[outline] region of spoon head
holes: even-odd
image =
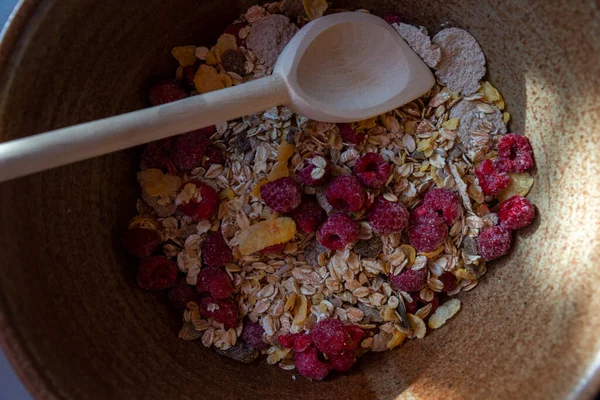
[[[286,82],[290,95],[290,109],[297,113],[313,119],[325,122],[348,122],[362,120],[390,111],[423,95],[433,86],[435,80],[430,70],[386,21],[373,15],[357,12],[344,12],[319,18],[303,27],[290,41],[280,56],[274,68],[274,73],[281,75]]]

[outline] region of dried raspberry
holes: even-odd
[[[456,277],[453,273],[449,272],[443,272],[438,279],[443,283],[443,287],[442,291],[445,292],[450,292],[454,290],[458,285],[458,281]]]
[[[194,79],[197,69],[195,66],[190,65],[185,67],[184,67],[182,71],[182,80],[184,85],[187,90],[195,90]]]
[[[176,263],[163,256],[152,256],[142,260],[138,270],[137,279],[138,285],[144,289],[158,291],[169,289],[175,285],[179,269]]]
[[[213,164],[223,164],[225,160],[225,158],[222,151],[219,149],[211,145],[211,146],[207,148],[206,155],[207,159],[204,165],[208,167],[209,166]]]
[[[243,329],[241,335],[241,339],[252,348],[260,350],[266,347],[267,343],[263,340],[264,330],[262,326],[258,323],[254,323],[248,320],[244,322]]]
[[[356,325],[344,325],[344,329],[348,335],[348,340],[345,347],[346,350],[355,350],[359,347],[360,343],[366,334],[363,329]]]
[[[424,206],[421,206],[412,211],[409,220],[409,227],[408,232],[410,244],[418,250],[425,252],[430,252],[435,250],[441,246],[448,234],[448,228],[444,219],[436,212]]]
[[[414,314],[418,311],[419,307],[419,305],[416,299],[415,298],[418,293],[410,296],[413,297],[413,301],[411,302],[405,302],[406,313],[409,313]]]
[[[319,359],[319,355],[317,349],[313,347],[311,347],[304,352],[297,352],[294,356],[295,366],[300,374],[307,378],[317,380],[322,380],[328,375],[331,370],[331,366]]]
[[[535,206],[528,200],[520,195],[516,195],[500,204],[499,218],[503,225],[511,229],[519,229],[531,224],[531,223],[535,217]]]
[[[214,267],[207,267],[202,269],[198,275],[196,286],[196,289],[198,293],[210,292],[210,296],[216,299],[222,299],[227,298],[233,293],[233,287],[229,275],[222,269]]]
[[[310,334],[298,334],[294,337],[293,346],[293,350],[296,352],[303,352],[307,350],[308,348],[312,346],[313,342],[312,335]]]
[[[205,183],[200,181],[193,180],[186,183],[193,183],[196,187],[196,192],[200,192],[201,199],[199,202],[196,198],[192,198],[189,202],[179,204],[177,208],[196,222],[209,219],[216,213],[219,203],[218,197],[216,192],[212,187]]]
[[[356,360],[355,353],[354,351],[345,351],[339,354],[329,356],[329,360],[331,365],[333,369],[339,372],[344,372],[349,370],[354,364]]]
[[[356,224],[351,218],[346,215],[341,213],[330,215],[323,225],[322,225],[317,233],[317,240],[326,248],[334,250],[343,250],[348,244],[356,242],[358,238],[358,232]]]
[[[266,247],[259,251],[258,253],[262,255],[269,254],[277,254],[282,253],[285,248],[287,244],[288,243],[280,243],[282,244],[277,244]]]
[[[243,77],[245,73],[245,65],[246,59],[245,54],[238,50],[229,49],[222,53],[221,58],[222,65],[224,70],[228,72],[232,72],[238,75]]]
[[[238,321],[238,310],[235,302],[231,299],[215,299],[208,297],[202,300],[200,304],[200,311],[203,317],[212,318],[217,322],[222,323],[226,329],[232,328],[236,326]]]
[[[459,196],[454,192],[448,189],[435,188],[428,191],[424,198],[423,205],[441,214],[446,222],[449,226],[453,225],[462,216],[462,208]]]
[[[433,297],[431,301],[426,301],[421,298],[419,292],[411,294],[411,296],[417,301],[412,301],[414,302],[416,307],[414,312],[412,312],[413,314],[419,309],[417,308],[423,307],[429,304],[433,305],[430,311],[429,314],[430,315],[438,308],[439,304],[439,296],[438,294],[434,292]],[[416,305],[417,303],[418,305],[417,307]]]
[[[498,169],[507,172],[516,172],[520,173],[530,169],[534,166],[533,152],[527,137],[511,133],[502,137],[498,143]]]
[[[278,338],[279,343],[284,347],[287,348],[292,348],[294,344],[295,336],[296,338],[297,334],[293,334],[289,333],[289,334],[280,335]]]
[[[212,126],[205,127],[191,132],[198,134],[196,135],[203,135],[209,138],[216,133],[216,126],[214,125],[210,125]]]
[[[341,135],[344,142],[356,145],[363,143],[366,138],[365,132],[356,132],[352,127],[351,123],[339,123],[338,126]]]
[[[201,166],[202,164],[203,158],[210,144],[210,142],[203,130],[197,130],[182,135],[177,138],[170,152],[170,159],[177,168],[182,171],[188,171]]]
[[[392,286],[399,290],[406,292],[414,292],[419,291],[424,288],[427,284],[428,268],[422,268],[418,270],[409,269],[401,271],[399,274],[390,276],[390,282]]]
[[[391,167],[389,163],[385,161],[382,155],[378,153],[374,153],[367,153],[357,159],[353,171],[359,182],[363,185],[369,188],[380,188],[385,185],[391,173]]]
[[[396,23],[401,23],[402,21],[400,16],[396,14],[388,13],[384,14],[384,15],[383,19],[391,25],[391,24]]]
[[[179,83],[175,81],[167,80],[163,80],[156,83],[150,88],[149,95],[150,102],[152,106],[155,106],[172,102],[188,97],[188,94],[184,87]]]
[[[223,267],[224,265],[233,261],[233,254],[231,249],[225,241],[220,230],[216,232],[212,232],[204,242],[202,248],[203,259],[205,264],[212,267]]]
[[[261,196],[266,205],[276,212],[284,213],[292,211],[301,204],[302,195],[302,191],[299,185],[293,178],[287,177],[283,177],[267,183],[261,186],[260,189]]]
[[[484,194],[489,195],[496,195],[501,190],[508,187],[510,176],[505,172],[500,171],[492,160],[486,159],[474,171]]]
[[[239,22],[241,23],[235,23],[231,25],[230,25],[225,29],[224,34],[229,34],[233,35],[236,39],[237,44],[238,46],[242,46],[246,40],[239,37],[239,33],[241,29],[247,26],[247,24],[243,22]]]
[[[150,256],[161,242],[160,235],[155,231],[150,229],[136,228],[129,229],[123,233],[122,239],[123,245],[127,252],[135,257],[142,258]]]
[[[172,175],[176,175],[177,170],[169,158],[167,150],[165,145],[170,142],[172,144],[172,140],[166,139],[149,143],[145,146],[140,159],[140,170],[144,170],[154,168],[159,169]],[[171,139],[175,138],[168,138]]]
[[[478,250],[480,255],[487,261],[489,261],[506,255],[510,249],[512,241],[512,231],[508,228],[499,224],[498,226],[488,227],[483,229],[478,238]]]
[[[296,177],[301,184],[307,186],[321,186],[329,180],[331,172],[331,163],[322,156],[318,154],[314,154],[304,160],[296,173]]]
[[[326,192],[326,197],[329,204],[336,209],[347,210],[354,212],[360,211],[365,206],[366,193],[356,178],[349,175],[343,175],[335,178],[329,185]]]
[[[175,285],[175,286],[170,289],[168,293],[168,299],[176,309],[181,310],[185,309],[188,302],[196,302],[198,305],[201,301],[201,296],[197,292],[193,286],[188,284],[185,279],[179,279]]]
[[[308,196],[304,196],[299,206],[288,215],[293,218],[297,227],[306,233],[315,232],[327,217],[325,210],[320,206],[316,199]]]
[[[368,220],[373,231],[380,234],[400,233],[408,224],[409,213],[405,206],[400,202],[391,202],[381,197],[377,197],[368,214]]]
[[[356,346],[358,336],[356,331],[352,328],[348,329],[341,321],[333,318],[327,318],[317,323],[313,329],[312,334],[315,345],[319,350],[328,355],[339,354],[345,350],[351,350],[351,348]]]

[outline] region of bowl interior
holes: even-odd
[[[424,25],[433,34],[446,25],[467,28],[481,44],[488,62],[488,77],[503,94],[512,117],[510,129],[529,135],[536,155],[537,179],[530,196],[540,211],[535,224],[518,233],[514,252],[508,258],[492,264],[476,290],[460,295],[464,308],[447,326],[419,341],[411,341],[392,352],[367,355],[351,373],[317,384],[261,362],[248,366],[218,356],[201,345],[178,340],[179,318],[171,317],[159,297],[136,288],[133,266],[118,248],[118,235],[134,212],[138,189],[135,177],[139,149],[124,151],[2,184],[0,190],[1,277],[0,282],[0,341],[31,392],[38,396],[64,398],[296,398],[373,398],[392,399],[398,396],[430,398],[563,398],[570,395],[588,397],[599,385],[594,379],[600,352],[600,289],[600,212],[598,187],[600,134],[596,128],[599,115],[600,12],[594,0],[570,1],[419,0],[389,1],[335,1],[335,8],[368,8],[378,14],[397,12],[409,23]],[[172,75],[176,64],[169,53],[173,46],[185,44],[208,45],[251,1],[196,2],[188,0],[124,2],[118,0],[63,2],[48,0],[26,0],[0,48],[0,141],[8,140],[145,107],[148,78]]]

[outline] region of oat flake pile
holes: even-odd
[[[475,38],[461,28],[446,28],[431,38],[425,28],[404,24],[399,16],[386,15],[386,19],[436,74],[438,84],[422,98],[378,117],[350,124],[333,124],[309,120],[282,107],[145,145],[137,176],[142,190],[135,217],[122,237],[125,249],[140,260],[137,282],[143,289],[167,292],[170,304],[184,314],[179,338],[199,342],[225,356],[248,364],[264,353],[269,363],[319,381],[334,371],[347,372],[363,353],[392,350],[408,339],[419,339],[448,322],[462,307],[455,294],[473,289],[486,271],[486,262],[508,254],[514,231],[533,222],[536,208],[524,197],[532,186],[533,153],[527,137],[507,132],[508,115],[501,94],[484,78],[486,60]],[[328,12],[325,0],[284,1],[252,7],[228,28],[213,47],[180,46],[173,49],[172,54],[179,63],[175,80],[158,81],[150,90],[150,102],[156,105],[231,86],[270,74],[280,52],[302,25]]]

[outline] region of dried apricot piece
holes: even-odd
[[[285,141],[282,141],[278,148],[278,161],[281,162],[287,162],[294,153],[294,145],[289,143]]]
[[[192,45],[188,45],[186,46],[181,46],[173,48],[171,52],[173,56],[179,63],[183,67],[190,66],[195,64],[197,58],[195,54],[196,46]]]
[[[165,174],[160,169],[148,169],[143,171],[138,172],[138,180],[143,190],[150,196],[170,197],[175,195],[181,186],[181,177]]]
[[[208,65],[201,65],[198,69],[194,78],[194,85],[197,91],[202,94],[232,86],[232,79],[226,74],[217,72],[215,68]]]
[[[275,164],[271,170],[268,176],[268,181],[271,182],[284,177],[289,177],[289,170],[287,164],[287,162],[282,162],[280,161]]]
[[[328,7],[328,4],[326,0],[303,0],[304,9],[306,13],[310,20],[313,20],[322,17]]]
[[[280,217],[259,222],[251,226],[240,234],[239,243],[239,250],[242,255],[249,255],[270,246],[286,242],[292,239],[296,232],[296,225],[292,218],[286,217]]]

